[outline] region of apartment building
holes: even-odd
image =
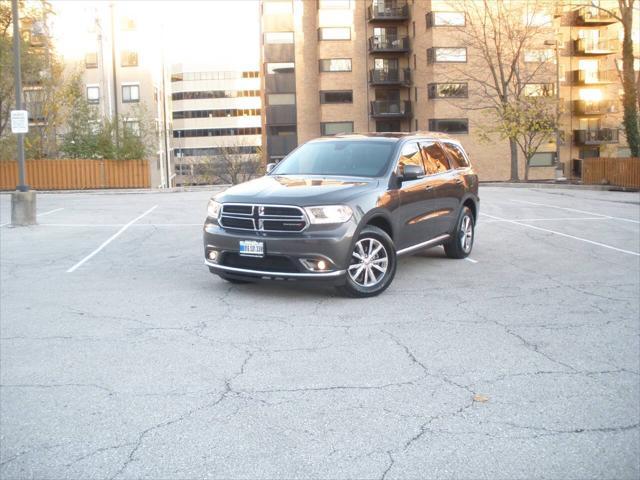
[[[93,1],[95,2],[71,3],[57,8],[57,46],[70,70],[81,68],[86,100],[97,107],[101,115],[113,121],[117,119],[119,127],[129,128],[134,133],[141,131],[141,122],[145,122],[148,135],[151,184],[154,188],[172,186],[171,122],[169,116],[171,110],[168,83],[168,71],[164,64],[164,42],[160,27],[154,19],[149,16],[144,5],[138,3]]]
[[[261,4],[262,58],[264,100],[263,123],[266,161],[279,160],[299,144],[318,136],[347,132],[428,130],[446,132],[462,141],[473,158],[482,180],[506,180],[510,177],[509,142],[496,138],[492,143],[481,138],[480,131],[492,119],[489,112],[476,108],[487,100],[485,90],[476,80],[484,68],[475,45],[466,44],[459,32],[467,26],[468,14],[455,8],[461,4],[453,0],[263,0]],[[621,122],[620,83],[615,63],[620,60],[621,26],[603,11],[577,1],[547,1],[542,9],[535,11],[514,10],[513,15],[530,25],[539,26],[537,36],[530,41],[522,55],[522,71],[534,72],[524,90],[527,96],[559,96],[561,123],[559,149],[554,142],[543,145],[531,162],[530,179],[552,178],[556,177],[558,152],[565,174],[570,174],[580,157],[625,155],[623,140],[619,132]],[[616,5],[614,0],[601,0],[601,6]],[[512,2],[518,9],[527,2]]]
[[[236,68],[214,69],[206,65],[177,64],[172,66],[171,83],[173,132],[172,141],[176,161],[175,166],[176,184],[206,183],[211,181],[208,174],[217,168],[225,168],[221,157],[233,158],[239,162],[249,160],[259,154],[262,143],[260,83],[259,73],[255,66],[242,70]]]

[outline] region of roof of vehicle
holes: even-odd
[[[339,134],[332,136],[321,137],[321,139],[364,139],[364,138],[385,140],[396,142],[400,140],[403,140],[415,138],[429,138],[441,140],[449,140],[456,141],[453,137],[441,132],[423,131],[416,131],[414,132],[371,132],[363,133]]]

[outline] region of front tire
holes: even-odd
[[[357,298],[364,298],[378,295],[388,288],[394,277],[396,269],[396,251],[392,240],[386,232],[374,226],[366,226],[359,235],[354,245],[346,275],[346,283],[338,287],[338,291],[344,295]]]
[[[466,258],[471,252],[473,245],[475,235],[473,214],[469,208],[464,205],[460,217],[457,222],[453,237],[450,241],[444,244],[445,253],[449,258],[458,259]]]

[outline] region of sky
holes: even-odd
[[[177,63],[202,65],[212,69],[259,69],[259,0],[182,0],[145,1],[127,0],[115,0],[116,8],[121,14],[130,11],[133,17],[143,18],[139,26],[146,32],[141,48],[157,52],[164,40],[167,61],[171,64]],[[52,6],[56,13],[53,23],[53,33],[58,51],[66,58],[83,58],[91,17],[96,8],[107,11],[110,3],[105,0],[97,1],[79,0],[52,0]]]

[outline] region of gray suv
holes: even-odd
[[[204,247],[205,263],[213,273],[232,283],[244,283],[267,279],[289,280],[304,279],[332,281],[346,296],[365,297],[381,294],[390,284],[395,274],[398,256],[442,244],[448,257],[460,259],[468,256],[472,249],[479,205],[478,180],[460,143],[445,135],[431,132],[413,133],[357,134],[320,138],[301,145],[276,165],[270,163],[265,176],[230,188],[211,199],[204,227]]]

